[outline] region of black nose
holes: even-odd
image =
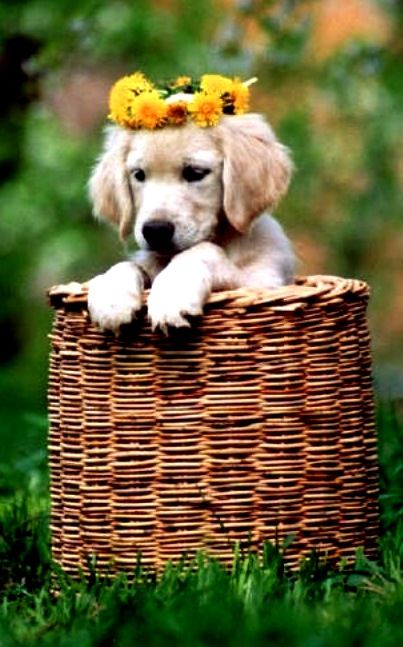
[[[142,233],[150,248],[154,250],[163,250],[170,247],[171,245],[175,229],[173,224],[166,220],[153,220],[143,225]]]

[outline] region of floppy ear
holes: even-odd
[[[107,131],[103,153],[95,166],[89,181],[89,194],[93,204],[93,211],[95,216],[108,220],[119,228],[119,234],[122,239],[128,236],[131,230],[134,214],[134,208],[130,184],[126,170],[125,163],[128,152],[130,140],[129,134],[119,128],[113,127]]]
[[[265,210],[273,208],[286,192],[290,180],[292,169],[292,164],[287,147],[278,142],[271,128],[259,114],[248,114],[247,115],[226,117],[218,127],[224,157],[223,168],[223,205],[225,213],[232,226],[240,232],[245,233],[253,219]]]

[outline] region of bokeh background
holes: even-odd
[[[292,149],[297,170],[289,193],[277,212],[294,243],[299,259],[299,273],[325,273],[364,278],[372,287],[369,315],[373,341],[374,371],[377,398],[393,402],[401,410],[403,399],[403,6],[402,0],[227,0],[190,2],[185,0],[57,0],[2,0],[0,7],[0,433],[0,496],[17,487],[37,489],[46,472],[46,386],[48,343],[51,319],[45,292],[52,284],[85,279],[123,258],[125,252],[112,229],[93,221],[85,189],[90,170],[100,149],[109,87],[118,76],[140,69],[154,80],[209,72],[260,78],[253,88],[253,109],[265,113],[280,137]]]

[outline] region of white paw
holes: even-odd
[[[203,301],[197,293],[197,289],[193,286],[179,284],[173,289],[164,278],[162,272],[155,280],[151,289],[148,301],[148,314],[153,331],[158,328],[167,334],[169,327],[179,328],[191,326],[187,317],[201,315],[203,310]]]
[[[122,325],[131,323],[142,306],[142,296],[141,291],[135,281],[131,285],[126,283],[117,281],[115,276],[111,275],[108,272],[91,279],[88,284],[88,309],[92,322],[96,324],[102,330],[110,330],[117,333]]]

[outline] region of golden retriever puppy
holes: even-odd
[[[130,260],[118,264],[89,282],[88,302],[91,319],[102,329],[117,331],[121,325],[131,321],[142,306],[144,289],[150,288],[148,299],[148,314],[152,327],[166,332],[171,327],[189,326],[188,317],[202,314],[203,306],[212,291],[244,287],[259,288],[275,288],[293,281],[294,259],[290,243],[278,222],[265,210],[271,210],[285,193],[289,183],[292,167],[288,151],[276,138],[271,128],[259,114],[223,115],[218,125],[202,129],[193,123],[151,130],[132,130],[113,125],[107,133],[105,148],[93,172],[89,186],[95,214],[115,224],[119,229],[121,237],[134,236],[139,249]]]

